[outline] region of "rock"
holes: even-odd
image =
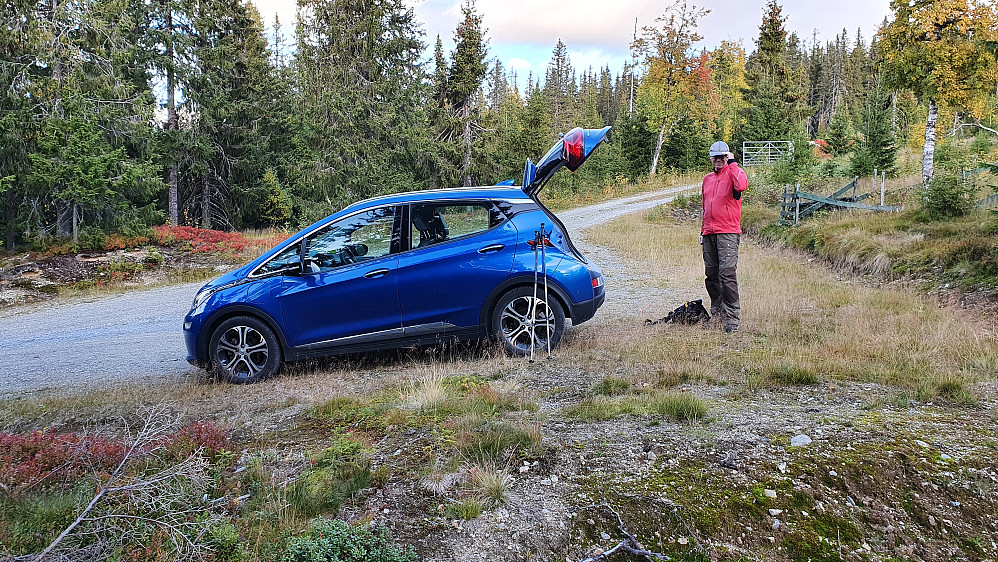
[[[775,490],[770,489],[766,489],[765,488],[764,493],[767,498],[776,498],[777,494]]]
[[[783,513],[783,509],[769,509],[768,511],[771,516],[777,516]]]
[[[852,496],[847,496],[846,499],[846,503],[850,506],[851,506],[855,507],[856,505],[855,501],[850,497]]]
[[[928,449],[930,447],[929,446],[926,442],[919,440],[915,440],[915,443],[921,447],[924,448]]]
[[[958,507],[962,504],[960,502],[956,501],[952,501],[951,504],[952,507]]]
[[[681,537],[676,541],[681,545],[687,545],[688,543],[688,539],[685,537]]]
[[[830,475],[828,476],[834,477],[838,476],[837,472],[834,470],[829,470],[828,474]]]
[[[786,462],[782,462],[777,465],[777,467],[780,472],[780,473],[785,474],[787,470],[787,466]]]
[[[723,467],[732,469],[737,470],[737,465],[736,461],[737,455],[733,452],[729,452],[719,461],[719,465]]]
[[[951,460],[954,458],[953,457],[945,453],[941,453],[940,455],[940,459],[945,460]]]
[[[781,525],[781,521],[778,519],[774,519],[772,526],[772,529],[775,530],[779,529]]]
[[[655,461],[657,458],[657,454],[653,451],[649,450],[646,454],[646,458],[647,457],[649,461]]]
[[[601,531],[600,536],[602,540],[608,540],[610,539],[610,535],[604,531]]]
[[[932,526],[936,526],[936,522],[935,518],[931,515],[928,516],[928,521],[931,527]]]
[[[794,447],[809,445],[813,440],[807,435],[805,434],[799,434],[792,437],[790,445]]]
[[[530,467],[528,466],[520,466],[519,469],[520,474],[528,472],[530,469]]]

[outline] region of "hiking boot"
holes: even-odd
[[[730,333],[737,332],[739,328],[737,327],[739,326],[735,325],[727,324],[724,329],[725,333]]]

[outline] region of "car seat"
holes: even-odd
[[[435,208],[427,206],[418,206],[413,208],[412,225],[420,232],[420,240],[417,247],[422,247],[448,239],[449,231],[443,219]]]

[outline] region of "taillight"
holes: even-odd
[[[575,128],[568,132],[563,139],[563,160],[565,160],[565,167],[574,172],[581,166],[585,159],[584,134],[583,129],[579,128]]]
[[[603,285],[603,280],[601,276],[598,277],[592,279],[592,288],[597,288]]]
[[[553,248],[555,247],[553,243],[551,242],[549,238],[545,237],[544,240],[544,246]],[[532,248],[536,245],[536,241],[535,239],[527,240],[527,244]]]

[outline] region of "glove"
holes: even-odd
[[[703,235],[700,235],[699,240],[700,245],[704,244],[703,243]]]

